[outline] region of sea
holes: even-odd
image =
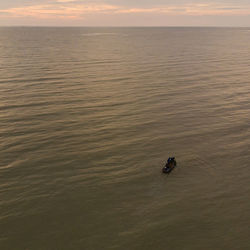
[[[198,250],[250,250],[250,49],[250,28],[148,27],[104,27],[100,28],[66,27],[1,27],[0,32],[0,250]],[[169,174],[162,174],[162,168],[170,156],[176,157],[177,167]]]

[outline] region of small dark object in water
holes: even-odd
[[[165,166],[164,168],[163,166],[162,172],[165,173],[170,173],[175,167],[177,163],[176,162],[175,157],[169,157],[167,162]]]

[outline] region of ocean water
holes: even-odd
[[[0,249],[7,250],[19,249],[31,250],[78,249],[95,250],[108,249],[136,250],[169,249],[173,250],[250,249],[250,102],[250,29],[246,28],[0,28]],[[176,156],[177,166],[169,175],[162,174],[161,170],[168,156]]]

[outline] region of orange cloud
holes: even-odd
[[[49,4],[47,5],[39,5],[23,7],[6,9],[1,11],[3,13],[8,14],[14,17],[25,17],[46,18],[65,18],[69,17],[70,18],[75,17],[73,18],[78,18],[82,17],[83,14],[92,13],[106,13],[112,11],[116,11],[117,7],[110,5],[68,5],[66,6],[62,5],[58,6],[58,5]],[[61,0],[64,1],[66,0]]]
[[[209,4],[192,4],[194,5],[176,6],[169,6],[165,7],[165,6],[154,8],[139,8],[123,9],[119,9],[115,12],[118,13],[160,13],[172,15],[189,15],[193,16],[212,15],[250,15],[250,5],[248,6],[243,7],[233,6],[225,6]]]
[[[58,0],[55,2],[64,3],[68,3],[75,2],[75,0]]]
[[[161,14],[174,15],[188,15],[192,16],[213,15],[250,15],[250,5],[246,6],[235,6],[229,5],[225,6],[216,4],[199,4],[171,6],[160,6],[152,8],[130,8],[119,6],[104,4],[80,4],[73,1],[75,0],[56,0],[58,4],[37,5],[14,8],[11,8],[0,11],[0,13],[13,17],[23,17],[46,18],[77,18],[81,19],[84,15],[91,14],[96,14],[100,13],[117,15],[118,14],[126,14],[149,13]]]

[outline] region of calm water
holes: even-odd
[[[182,28],[0,28],[0,249],[52,250],[57,249],[84,249],[88,250],[115,249],[133,250],[172,249],[198,250],[211,249],[249,249],[250,198],[250,29]],[[177,158],[178,167],[168,176],[160,173],[166,158],[173,155]]]

